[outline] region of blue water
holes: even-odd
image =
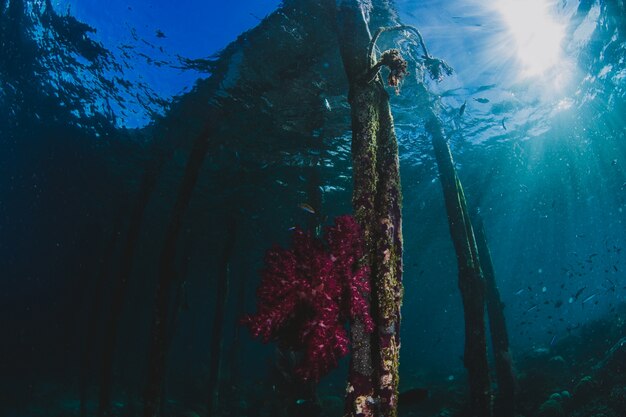
[[[228,258],[229,289],[224,297],[220,389],[215,415],[341,415],[348,360],[317,385],[317,405],[310,410],[277,367],[276,344],[262,344],[238,324],[242,314],[253,312],[265,251],[275,244],[288,245],[294,225],[330,224],[335,216],[351,212],[352,180],[348,89],[332,23],[305,13],[320,3],[306,0],[214,2],[28,1],[0,1],[0,332],[0,416],[82,415],[97,415],[112,311],[120,315],[113,349],[111,415],[142,415],[156,291],[166,239],[197,138],[212,133],[175,240],[175,282],[170,297],[168,347],[161,407],[165,416],[205,415],[223,257]],[[372,0],[370,30],[390,20],[418,27],[432,56],[448,61],[455,73],[438,82],[430,79],[414,59],[398,94],[388,87],[398,142],[403,196],[404,280],[400,390],[426,386],[431,391],[426,402],[399,411],[404,416],[463,415],[467,383],[463,364],[464,334],[463,308],[457,282],[457,265],[430,138],[423,127],[428,108],[441,118],[470,209],[483,219],[507,320],[512,355],[521,381],[519,415],[623,416],[626,409],[626,382],[618,365],[610,385],[598,369],[626,332],[624,324],[626,220],[626,10],[622,1],[481,1],[399,0],[391,3]],[[381,49],[397,46],[405,56],[420,59],[406,36],[383,34]],[[541,407],[553,392],[572,391],[573,401],[559,400],[564,414],[549,414]],[[586,374],[594,380],[594,401],[584,398],[579,383]],[[301,203],[315,205],[315,215],[302,208]],[[235,235],[231,252],[225,243]]]

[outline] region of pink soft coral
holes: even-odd
[[[317,380],[337,365],[338,359],[347,354],[349,342],[345,327],[346,321],[360,317],[369,332],[373,330],[374,324],[369,312],[369,270],[366,265],[358,265],[364,254],[364,242],[360,228],[352,216],[342,216],[335,219],[335,225],[325,228],[325,243],[298,228],[294,231],[291,249],[275,247],[266,253],[266,267],[262,272],[262,281],[257,291],[258,303],[258,313],[242,319],[255,337],[261,337],[264,342],[275,340],[289,348],[303,352],[303,357],[295,372],[305,380]]]

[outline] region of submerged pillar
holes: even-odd
[[[105,322],[101,366],[98,417],[109,416],[112,412],[111,407],[115,358],[119,329],[122,322],[122,316],[134,265],[135,254],[140,236],[145,212],[157,184],[158,176],[172,153],[158,150],[154,160],[150,161],[143,175],[139,188],[136,201],[129,215],[128,228],[121,252],[119,264],[119,272],[114,283],[110,311],[110,315]]]
[[[235,241],[235,219],[231,217],[227,226],[227,234],[219,260],[216,295],[215,311],[211,336],[210,355],[208,400],[207,407],[207,414],[209,417],[216,414],[215,409],[219,403],[219,393],[222,356],[222,347],[223,331],[225,319],[230,277],[230,265],[233,254]]]
[[[155,299],[155,308],[151,334],[150,338],[151,342],[149,350],[147,379],[144,394],[144,417],[158,417],[161,403],[166,364],[169,309],[172,290],[176,279],[175,264],[178,240],[182,226],[183,218],[186,212],[210,143],[210,138],[214,128],[214,121],[219,119],[218,111],[214,109],[215,115],[209,115],[204,129],[194,140],[170,218],[160,256],[159,269]]]
[[[353,0],[342,2],[338,12],[338,24],[340,51],[349,83],[349,98],[352,120],[353,204],[356,218],[363,230],[367,251],[365,261],[370,265],[372,294],[371,308],[376,327],[372,335],[366,334],[364,324],[356,320],[351,325],[352,353],[346,400],[346,416],[375,416],[396,417],[397,411],[399,374],[400,324],[400,309],[402,298],[402,261],[401,198],[398,149],[388,97],[379,75],[369,82],[364,76],[374,64],[367,51],[371,38],[364,11],[360,2]]]
[[[464,307],[465,332],[464,364],[468,372],[471,414],[472,417],[492,417],[492,406],[490,382],[487,355],[485,316],[485,283],[479,260],[477,245],[467,209],[464,193],[455,169],[453,159],[440,122],[433,113],[426,124],[426,129],[431,136],[442,186],[450,230],[457,258],[459,274],[458,282]]]
[[[95,280],[94,289],[92,296],[92,301],[87,318],[88,323],[82,355],[81,362],[80,389],[80,417],[86,417],[88,413],[87,408],[88,394],[89,386],[96,373],[92,368],[94,361],[95,352],[98,351],[98,332],[102,320],[101,313],[105,290],[113,261],[115,250],[118,244],[119,236],[119,230],[121,229],[122,217],[121,214],[115,221],[112,229],[113,233],[106,245],[103,253]]]
[[[504,308],[496,282],[494,269],[481,217],[477,212],[474,217],[476,226],[475,235],[484,278],[486,286],[486,301],[495,366],[498,390],[494,402],[494,415],[498,417],[515,417],[515,395],[516,383],[509,346],[509,341],[504,312]]]

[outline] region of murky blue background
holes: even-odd
[[[193,409],[205,392],[218,263],[230,218],[237,223],[223,345],[237,347],[224,356],[231,385],[264,386],[275,348],[252,340],[237,324],[238,317],[252,310],[264,252],[275,243],[287,244],[292,226],[312,221],[310,214],[297,207],[310,199],[312,186],[321,193],[323,219],[350,212],[351,180],[348,107],[342,69],[330,54],[314,75],[281,68],[281,57],[272,54],[271,41],[307,35],[282,25],[255,27],[280,6],[276,1],[203,2],[188,0],[174,2],[18,1],[0,1],[0,326],[4,335],[0,348],[0,412],[11,416],[77,413],[77,394],[85,350],[99,354],[102,321],[109,311],[124,245],[146,173],[154,169],[156,182],[144,207],[116,350],[114,399],[122,406],[141,396],[157,269],[163,237],[192,142],[201,128],[208,104],[224,97],[235,97],[225,109],[218,140],[211,144],[183,222],[176,264],[187,276],[180,290],[187,306],[178,315],[168,363],[168,395],[183,408]],[[410,74],[397,96],[389,89],[399,143],[404,207],[405,274],[401,366],[403,387],[463,378],[463,315],[457,283],[457,268],[432,149],[423,129],[423,106],[435,107],[443,122],[471,210],[483,218],[508,322],[513,352],[553,346],[590,321],[603,317],[621,320],[618,312],[626,291],[625,263],[621,251],[626,241],[626,145],[625,136],[626,18],[622,1],[590,1],[530,2],[546,13],[513,19],[505,13],[507,2],[397,0],[392,4],[399,21],[419,28],[432,55],[447,61],[456,71],[440,83],[424,80],[429,95],[425,97],[420,69],[409,65]],[[320,390],[342,396],[346,363],[323,381]],[[408,48],[400,36],[385,35],[385,44]],[[258,44],[268,48],[244,54],[236,51]],[[316,91],[293,80],[314,79]],[[280,69],[280,79],[266,80],[274,67]],[[213,86],[216,73],[229,75]],[[551,35],[561,38],[549,50]]]

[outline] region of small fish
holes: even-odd
[[[464,113],[466,108],[467,101],[464,101],[464,102],[461,106],[459,110],[459,116],[463,116]]]
[[[550,345],[551,346],[553,346],[555,344],[557,337],[558,336],[554,335],[551,340]]]
[[[294,231],[296,228],[296,226],[291,226],[293,227],[289,227],[288,230],[289,231]]]
[[[166,35],[161,30],[157,29],[156,32],[156,37],[159,38],[166,38]]]
[[[287,186],[287,183],[283,181],[279,180],[274,181],[279,185],[285,187]]]
[[[502,119],[501,125],[506,132],[507,128],[505,124],[505,120],[507,119]]]
[[[536,309],[537,309],[538,305],[534,304],[536,305],[534,305],[528,309],[527,308],[527,312],[530,312]]]
[[[592,295],[583,300],[582,304],[583,303],[584,304],[593,299],[598,294],[592,294]]]
[[[296,415],[309,416],[316,415],[320,415],[321,407],[316,401],[309,399],[296,399],[295,403],[297,410]]]
[[[523,293],[524,291],[523,287],[522,289],[520,289],[517,291],[516,291],[515,295],[519,295]]]
[[[306,203],[301,203],[297,206],[301,209],[311,214],[315,214],[315,212],[314,208],[310,205]]]
[[[324,104],[326,108],[328,111],[332,111],[332,108],[327,98],[324,99]]]
[[[474,98],[474,101],[476,101],[482,104],[485,104],[490,102],[490,100],[486,98]]]

